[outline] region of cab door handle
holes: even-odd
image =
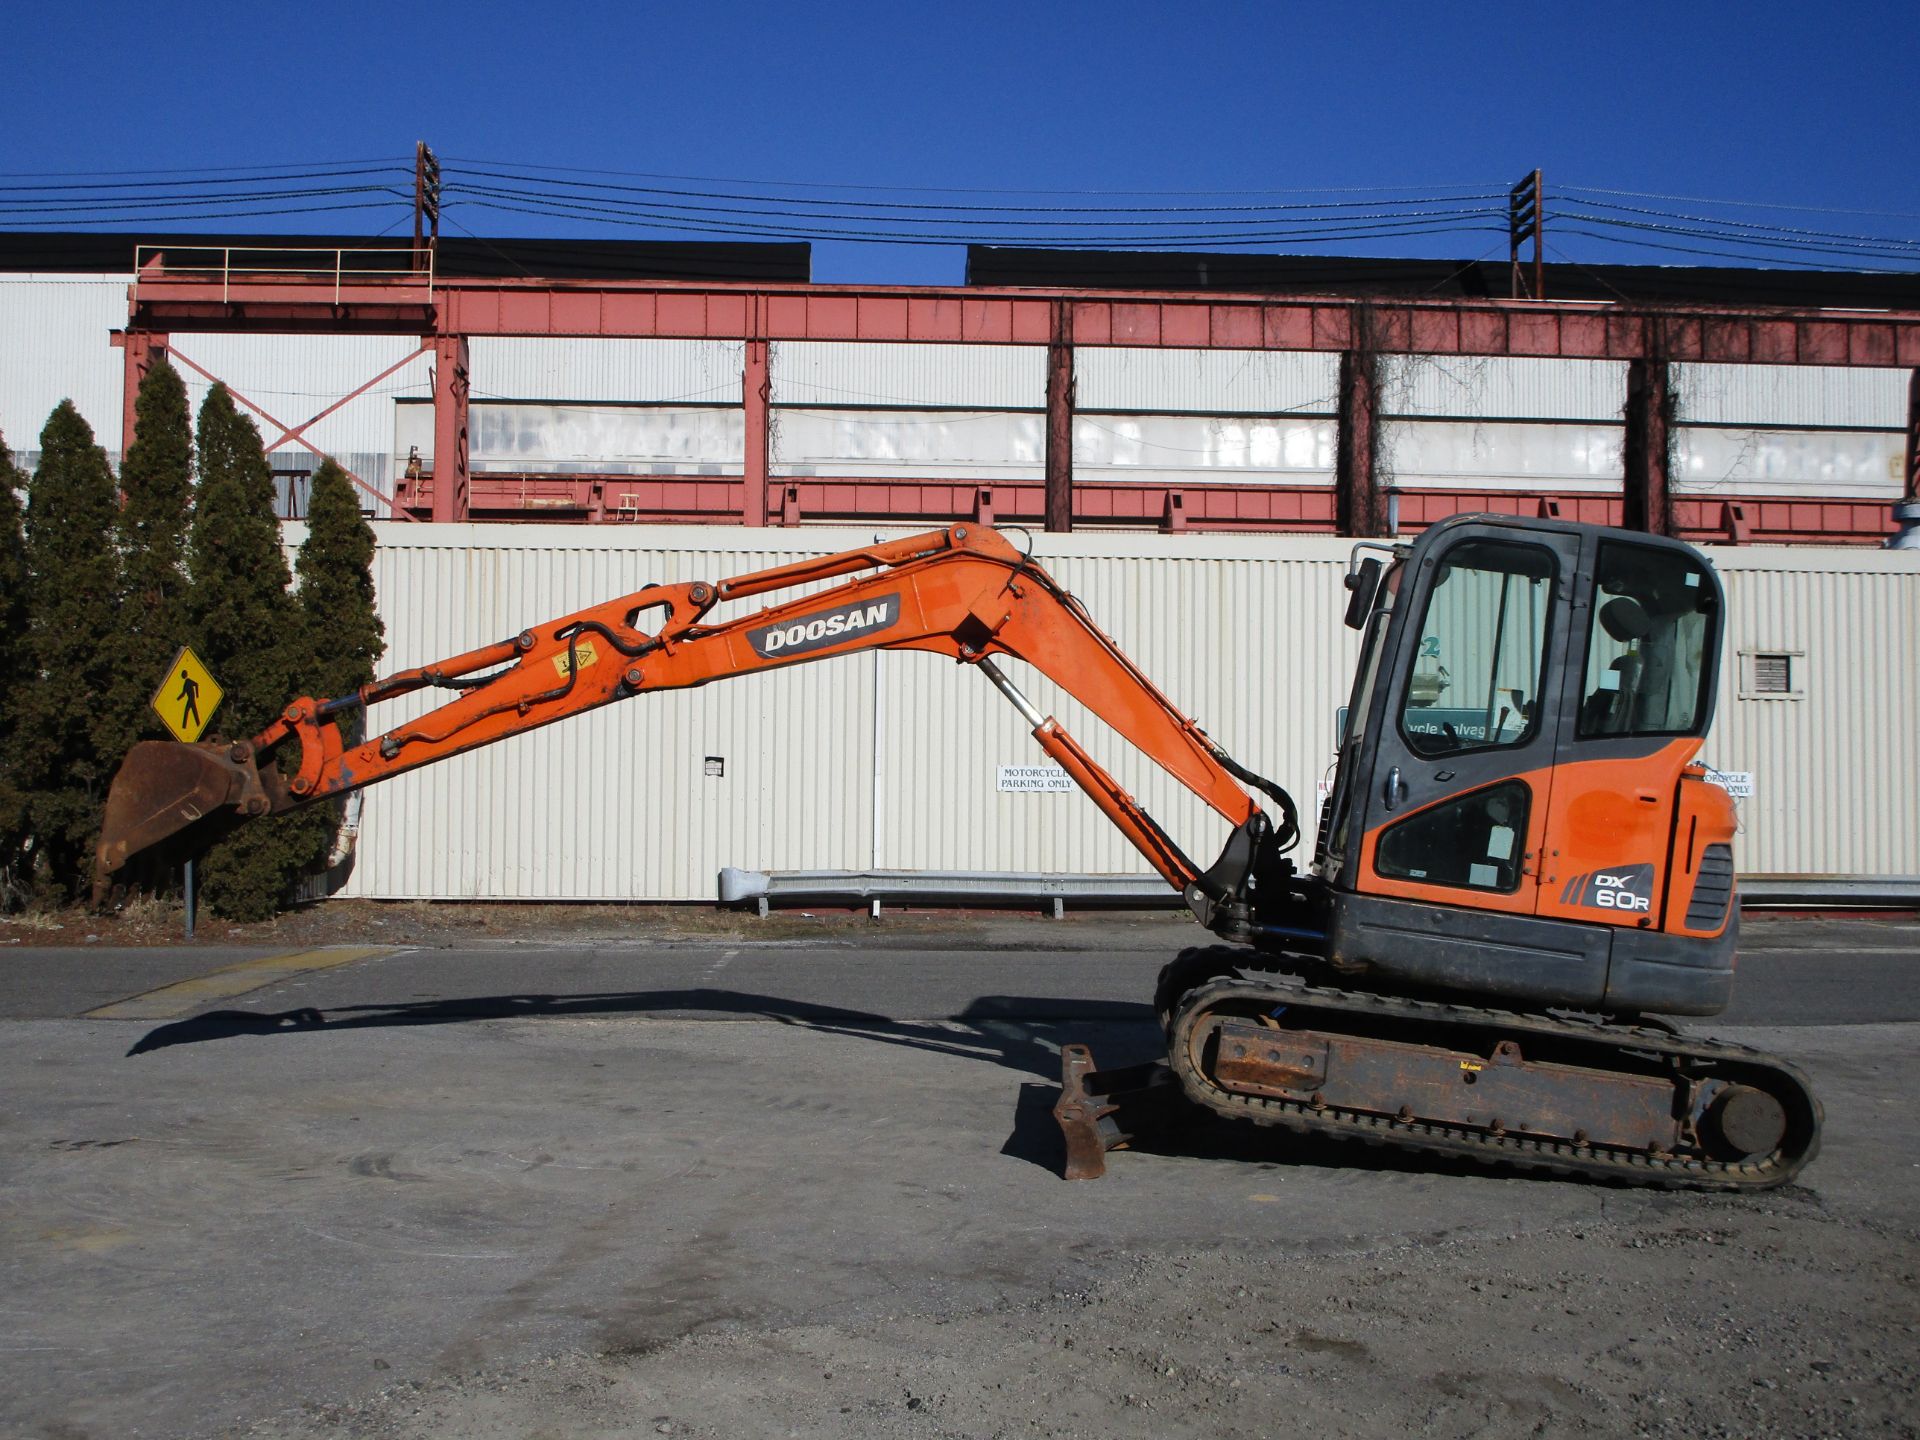
[[[1401,779],[1401,771],[1398,765],[1390,768],[1384,783],[1382,797],[1385,808],[1389,811],[1396,809],[1399,802],[1405,795],[1406,791]]]

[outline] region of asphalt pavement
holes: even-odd
[[[219,1435],[362,1398],[399,1380],[529,1363],[561,1353],[640,1353],[715,1329],[881,1321],[891,1313],[970,1313],[1096,1282],[1129,1256],[1225,1247],[1306,1255],[1389,1238],[1543,1233],[1561,1226],[1685,1215],[1740,1201],[1520,1179],[1330,1145],[1252,1154],[1231,1147],[1117,1156],[1105,1181],[1071,1186],[1059,1179],[1051,1106],[1062,1040],[1087,1040],[1108,1065],[1147,1056],[1159,1043],[1147,1002],[1158,967],[1192,927],[1037,921],[947,943],[937,933],[890,940],[886,923],[799,941],[652,939],[554,946],[505,940],[443,947],[10,949],[0,962],[0,1433],[67,1437]],[[1809,1069],[1829,1108],[1828,1146],[1798,1187],[1826,1204],[1912,1221],[1920,924],[1781,920],[1752,923],[1733,1010],[1705,1028],[1777,1050]]]

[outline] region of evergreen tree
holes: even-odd
[[[120,751],[141,737],[163,738],[164,732],[148,703],[181,645],[188,642],[186,544],[192,496],[192,431],[186,388],[177,371],[162,359],[151,366],[141,384],[136,402],[137,436],[128,449],[119,475],[122,498],[118,529],[123,585],[123,681],[115,708],[122,730]]]
[[[290,576],[281,541],[272,476],[255,425],[239,413],[224,386],[215,385],[202,405],[198,427],[199,482],[189,544],[192,626],[196,648],[225,691],[219,729],[230,738],[247,739],[265,727],[302,688],[301,673],[311,667],[306,629],[289,587]],[[297,815],[248,824],[210,849],[201,868],[205,903],[216,913],[239,921],[272,916],[296,875],[325,857],[315,824]]]
[[[308,508],[308,534],[297,555],[298,599],[305,623],[310,668],[301,676],[300,691],[318,697],[339,697],[373,680],[377,661],[384,651],[384,625],[377,615],[371,567],[375,546],[373,530],[362,515],[351,478],[334,460],[326,459],[314,474]],[[345,810],[344,801],[311,806],[318,844],[331,851]],[[357,744],[364,736],[365,711],[352,709],[336,719],[346,745]]]
[[[335,698],[371,681],[384,648],[384,625],[377,615],[371,567],[375,546],[374,532],[361,513],[352,481],[334,461],[327,459],[314,474],[308,511],[309,532],[297,556],[298,593],[316,663],[306,679],[309,694]]]
[[[26,639],[28,676],[20,694],[12,748],[24,791],[40,877],[73,897],[87,886],[90,854],[108,784],[120,759],[112,704],[122,665],[117,607],[121,580],[113,536],[117,508],[114,478],[89,426],[69,400],[60,403],[41,435],[41,460],[29,486],[24,550],[30,577]]]
[[[24,844],[27,833],[25,793],[20,783],[14,739],[27,672],[25,639],[27,623],[28,577],[19,490],[22,480],[4,440],[0,437],[0,909],[22,898]]]

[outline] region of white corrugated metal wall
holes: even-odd
[[[1920,552],[1859,551],[1813,547],[1755,547],[1712,551],[1729,593],[1729,647],[1722,670],[1717,717],[1702,757],[1719,769],[1753,771],[1756,792],[1740,802],[1741,834],[1735,851],[1745,874],[1920,876],[1920,646]],[[1742,695],[1741,652],[1792,653],[1797,692],[1787,696]]]
[[[110,342],[111,332],[126,326],[127,286],[132,276],[96,276],[0,274],[0,432],[17,458],[37,462],[39,436],[50,414],[62,399],[71,399],[94,430],[97,442],[117,459],[121,446],[123,356]]]
[[[426,898],[711,899],[719,867],[1145,872],[1146,867],[1082,796],[999,791],[998,766],[1044,762],[1012,709],[975,673],[927,655],[894,654],[824,662],[679,693],[642,697],[379,786],[367,794],[360,858],[347,894]],[[1794,547],[1714,551],[1731,596],[1731,650],[1799,650],[1806,685],[1800,699],[1742,699],[1736,653],[1730,653],[1707,758],[1721,769],[1754,772],[1755,794],[1742,802],[1742,872],[1920,876],[1920,728],[1911,723],[1920,694],[1920,558],[1908,553]],[[1346,543],[1310,537],[1036,535],[1036,552],[1162,688],[1241,760],[1286,785],[1307,807],[1334,754],[1334,712],[1346,699],[1356,640],[1340,623]],[[714,579],[868,541],[872,531],[743,532],[734,528],[386,527],[375,566],[395,669],[451,654],[655,580]],[[1225,834],[1221,823],[1032,670],[1011,665],[1028,692],[1093,750],[1196,857],[1209,861]],[[384,728],[431,703],[413,696],[377,713]],[[709,755],[724,761],[724,777],[704,774]]]

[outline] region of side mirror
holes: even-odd
[[[1364,629],[1373,608],[1384,566],[1379,559],[1370,557],[1360,561],[1356,569],[1349,571],[1344,578],[1345,587],[1351,592],[1344,619],[1347,627],[1358,630]]]

